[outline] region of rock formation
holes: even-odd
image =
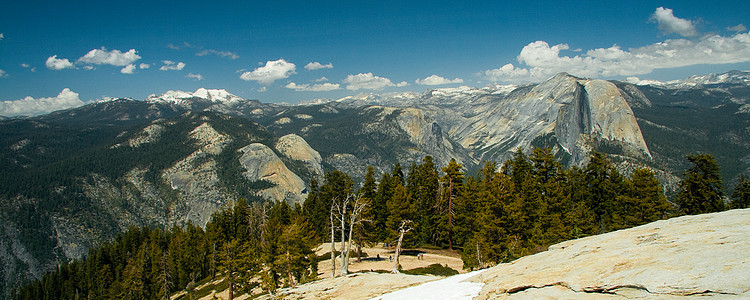
[[[281,154],[293,160],[302,161],[309,170],[316,176],[323,176],[322,159],[319,153],[314,149],[301,137],[295,134],[289,134],[279,138],[275,145],[276,150]]]
[[[287,168],[278,156],[268,146],[258,143],[252,143],[240,149],[243,154],[238,161],[246,171],[242,174],[249,180],[254,181],[264,180],[275,185],[274,186],[260,191],[262,197],[279,201],[284,200],[292,203],[304,201],[306,195],[302,193],[305,189],[305,183],[301,178]]]
[[[628,298],[718,295],[745,298],[750,297],[750,208],[717,213],[682,217],[659,221],[633,228],[564,242],[552,246],[546,251],[491,268],[470,280],[486,283],[478,299],[501,298],[535,299],[542,298],[599,298],[620,296]]]

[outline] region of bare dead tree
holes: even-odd
[[[335,263],[335,230],[336,228],[334,220],[335,220],[334,215],[335,209],[337,205],[337,204],[334,197],[331,205],[330,212],[331,239],[330,249],[331,261],[332,270],[331,271],[331,278],[335,277],[335,272],[336,268]]]
[[[395,253],[395,258],[393,268],[391,272],[392,273],[396,274],[400,273],[398,269],[401,249],[402,244],[404,235],[413,229],[411,225],[412,221],[410,220],[403,220],[399,229],[400,233]]]
[[[361,223],[370,221],[361,219],[362,213],[366,207],[367,203],[361,195],[357,195],[354,199],[353,207],[351,213],[348,215],[349,219],[349,239],[346,245],[345,254],[343,254],[345,258],[342,266],[342,270],[346,270],[348,273],[348,265],[350,256],[351,248],[354,232],[354,226]],[[350,198],[351,196],[346,197]]]

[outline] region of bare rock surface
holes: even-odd
[[[289,134],[279,138],[275,146],[276,150],[283,155],[294,160],[302,161],[311,172],[317,176],[323,176],[322,160],[321,155],[314,149],[301,137],[295,134]]]
[[[692,216],[686,216],[660,221],[629,229],[568,241],[551,246],[548,251],[529,256],[491,268],[482,274],[470,280],[486,283],[478,299],[501,298],[531,298],[535,299],[572,298],[679,298],[689,296],[715,296],[731,298],[750,298],[750,215],[750,209]]]
[[[246,171],[242,174],[249,180],[254,181],[264,180],[273,184],[274,186],[263,190],[259,193],[265,198],[277,201],[304,202],[304,197],[302,193],[305,188],[304,181],[294,173],[290,171],[277,155],[268,146],[258,143],[252,143],[240,149],[243,154],[239,159],[240,163]]]

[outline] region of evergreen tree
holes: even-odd
[[[388,238],[389,232],[387,229],[387,221],[390,216],[390,211],[387,203],[393,198],[396,182],[390,174],[384,173],[381,177],[372,206],[370,210],[373,217],[372,223],[375,228],[375,233],[379,241],[384,241]]]
[[[439,184],[439,175],[435,165],[431,156],[425,156],[421,164],[412,164],[407,179],[407,189],[411,197],[413,206],[411,207],[413,219],[415,223],[416,238],[420,244],[435,244],[434,231],[435,225],[433,216],[434,208],[437,204]]]
[[[688,155],[686,159],[694,165],[684,173],[684,177],[680,184],[680,188],[677,196],[676,201],[682,213],[687,214],[697,214],[722,211],[724,208],[722,181],[719,171],[719,167],[712,155],[708,154],[700,154],[696,155]]]
[[[739,209],[746,208],[750,207],[750,180],[747,180],[744,175],[741,175],[739,181],[732,194],[732,198],[731,207],[735,209]]]
[[[453,235],[456,215],[455,205],[456,205],[455,201],[460,196],[463,189],[464,179],[464,174],[461,165],[457,163],[455,159],[451,159],[446,167],[442,167],[442,171],[446,174],[441,178],[442,188],[441,202],[443,219],[441,220],[440,225],[444,232],[444,241],[447,242],[449,250],[453,250]]]
[[[623,215],[621,227],[631,227],[636,226],[661,219],[665,217],[671,206],[667,201],[662,188],[659,182],[655,177],[653,172],[647,169],[637,169],[631,173],[630,179],[626,180],[627,189],[625,193],[617,198]]]

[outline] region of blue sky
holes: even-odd
[[[438,2],[414,1],[183,1],[175,2],[135,1],[115,2],[93,1],[52,2],[31,0],[5,2],[0,13],[0,110],[0,115],[13,115],[8,110],[12,100],[14,106],[35,105],[40,112],[62,97],[68,105],[109,97],[129,97],[138,99],[172,90],[194,91],[200,87],[224,89],[244,98],[289,103],[321,98],[336,98],[370,92],[424,91],[436,87],[538,82],[560,71],[591,78],[622,79],[629,76],[662,80],[681,79],[694,74],[750,69],[749,1],[558,1],[552,2],[520,1],[510,4],[499,1]]]

